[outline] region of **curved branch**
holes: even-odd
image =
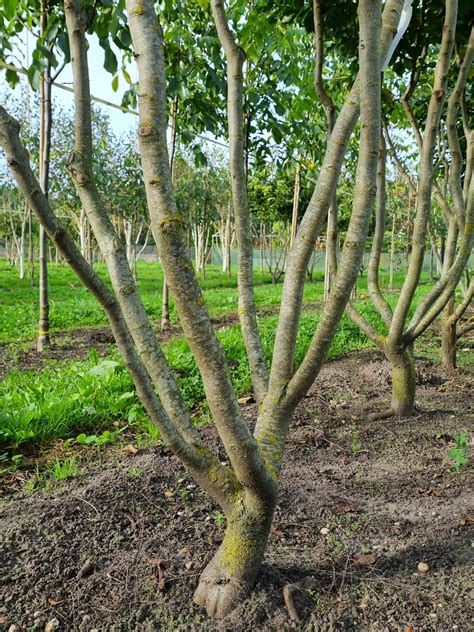
[[[450,178],[449,178],[454,210],[458,221],[459,229],[462,231],[464,227],[465,215],[465,202],[463,194],[461,179],[463,160],[457,130],[457,107],[461,102],[469,72],[474,59],[474,27],[472,27],[464,58],[460,68],[454,89],[448,100],[447,117],[447,128],[448,138],[451,155]]]
[[[143,361],[169,415],[190,441],[194,441],[197,434],[185,405],[173,374],[158,343],[131,272],[123,244],[113,225],[94,181],[92,172],[93,150],[89,77],[85,33],[85,16],[80,0],[65,0],[65,10],[71,53],[74,89],[75,117],[75,148],[69,159],[68,168],[74,182],[75,187],[107,265],[111,281],[128,327]]]
[[[454,46],[454,37],[457,15],[457,0],[448,0],[446,4],[446,11],[439,57],[436,67],[432,95],[429,103],[421,151],[420,180],[417,201],[417,208],[414,225],[411,256],[409,266],[393,316],[388,338],[389,345],[396,345],[401,339],[409,309],[417,287],[423,264],[427,226],[431,208],[431,200],[433,177],[433,159],[437,134],[447,87],[447,80],[449,67]]]
[[[313,253],[315,242],[330,205],[334,197],[348,142],[359,116],[360,88],[362,77],[360,72],[340,112],[329,140],[318,180],[309,204],[300,224],[289,259],[283,287],[280,313],[276,335],[269,389],[271,399],[279,400],[294,372],[294,357],[297,333],[301,310],[306,269]],[[388,0],[385,4],[382,19],[382,30],[380,40],[380,52],[381,60],[385,59],[388,48],[397,30],[403,5],[403,0]]]
[[[380,123],[381,82],[380,63],[380,3],[375,0],[360,1],[359,6],[360,42],[359,48],[360,80],[360,104],[361,126],[359,159],[356,173],[353,208],[341,259],[334,285],[322,314],[320,321],[305,358],[288,384],[284,405],[291,409],[305,394],[313,382],[325,358],[357,277],[366,242],[370,218],[375,199],[379,141],[381,128]]]
[[[392,318],[392,311],[391,307],[384,297],[380,289],[379,278],[379,270],[385,230],[386,219],[386,149],[383,134],[380,137],[379,154],[377,172],[376,218],[375,228],[369,262],[368,267],[368,291],[374,305],[386,324],[390,326]]]

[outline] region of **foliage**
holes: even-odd
[[[12,371],[6,377],[0,387],[0,443],[10,446],[18,446],[25,443],[48,441],[58,437],[68,437],[81,430],[96,429],[117,421],[124,423],[137,423],[144,415],[135,393],[131,379],[123,366],[114,360],[99,360],[96,353],[92,352],[90,359],[84,362],[73,362],[67,366],[51,365],[39,372],[33,371]],[[102,435],[96,440],[104,442],[111,435]]]
[[[452,437],[455,444],[455,447],[448,451],[448,456],[451,460],[453,469],[458,472],[465,468],[468,464],[468,432],[464,432]]]

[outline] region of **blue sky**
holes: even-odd
[[[114,92],[111,86],[112,76],[103,67],[104,53],[98,42],[97,37],[89,37],[89,67],[91,94],[110,102],[120,105],[122,94],[127,90],[128,85],[120,72],[118,92]],[[125,133],[134,129],[137,123],[137,117],[131,114],[125,113],[108,106],[100,105],[104,112],[109,116],[113,130],[118,134]],[[73,104],[73,94],[57,87],[53,87],[53,98],[55,102],[66,108],[71,108]],[[21,92],[18,87],[14,92],[7,84],[4,77],[4,73],[0,71],[0,89],[4,98],[3,101],[8,103],[8,93],[20,96]],[[26,41],[17,55],[17,60],[8,61],[16,66],[28,67]],[[69,64],[61,73],[56,83],[72,87],[72,72]],[[137,76],[136,66],[132,64],[126,68],[132,80],[136,82]],[[29,40],[30,53],[34,45],[30,34]]]

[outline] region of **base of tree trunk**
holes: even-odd
[[[394,416],[403,417],[408,417],[413,415],[415,411],[416,372],[413,354],[411,349],[406,349],[393,355],[389,358],[391,365],[392,387],[392,394],[390,408]]]
[[[43,352],[45,349],[50,347],[51,343],[50,337],[49,334],[39,334],[37,340],[37,352]]]
[[[219,549],[201,574],[198,586],[194,594],[193,600],[198,605],[206,609],[208,616],[217,619],[221,619],[228,615],[236,606],[247,598],[249,594],[255,578],[238,576],[233,575],[222,566],[221,561],[221,549]]]
[[[456,325],[443,325],[442,334],[442,365],[445,370],[449,371],[453,371],[456,369],[457,353],[457,344]]]
[[[194,595],[194,602],[198,605],[205,608],[209,616],[217,619],[221,619],[228,615],[237,605],[246,599],[254,583],[262,563],[269,534],[273,515],[273,508],[267,507],[262,511],[256,511],[245,506],[238,501],[235,508],[235,512],[229,518],[223,541],[213,557],[201,574],[198,586]]]

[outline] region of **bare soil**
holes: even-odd
[[[279,503],[265,561],[252,596],[221,623],[210,622],[191,601],[199,574],[223,536],[223,517],[167,450],[160,445],[133,453],[123,447],[105,451],[84,467],[80,477],[58,484],[52,491],[25,495],[21,490],[4,499],[0,507],[0,630],[16,624],[27,630],[43,630],[46,622],[57,617],[62,631],[202,631],[294,630],[441,631],[474,629],[474,503],[472,467],[461,473],[452,472],[447,455],[453,436],[474,426],[473,376],[464,371],[448,376],[427,361],[418,361],[417,415],[410,419],[393,418],[369,423],[366,414],[386,407],[390,391],[388,366],[378,354],[370,350],[327,363],[311,392],[296,413],[287,448]],[[283,587],[309,579],[307,589],[296,587],[294,603],[300,622],[292,621],[283,598]],[[221,450],[212,425],[203,429],[207,441],[217,450]],[[250,424],[255,420],[255,405],[243,408]],[[429,565],[426,574],[418,570],[419,562]]]

